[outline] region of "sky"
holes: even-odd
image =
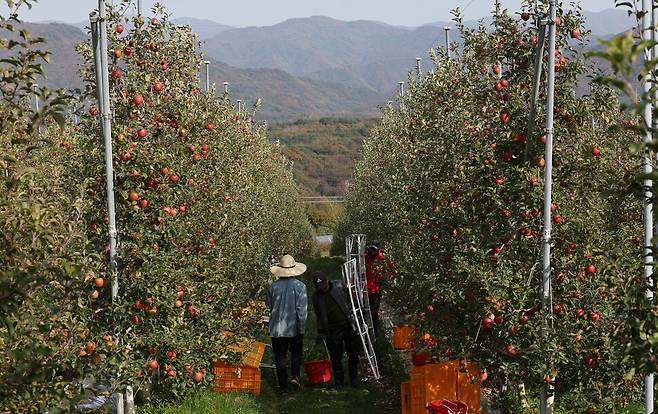
[[[485,17],[493,8],[494,0],[246,0],[245,2],[232,0],[159,0],[170,10],[175,17],[189,17],[202,18],[233,26],[265,26],[275,24],[290,18],[317,15],[327,16],[342,20],[375,20],[394,25],[415,26],[437,21],[451,20],[450,11],[458,6],[463,10],[467,19]],[[23,21],[58,21],[72,23],[87,21],[90,10],[98,5],[98,0],[39,0],[34,8],[21,14]],[[614,7],[614,0],[580,0],[584,10],[598,11]],[[501,0],[502,5],[510,9],[518,9],[522,0]],[[157,0],[140,0],[145,14]],[[0,10],[7,6],[3,3]]]

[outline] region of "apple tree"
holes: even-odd
[[[630,334],[623,323],[626,309],[619,297],[630,275],[641,275],[641,200],[631,189],[640,160],[627,151],[637,137],[623,129],[630,121],[621,111],[614,91],[585,80],[598,73],[583,56],[587,30],[579,8],[559,10],[557,49],[547,52],[556,54],[556,88],[553,205],[552,262],[553,292],[551,309],[541,309],[539,291],[542,269],[541,245],[545,132],[541,120],[545,119],[545,95],[540,95],[537,129],[528,132],[528,111],[532,93],[533,65],[538,36],[527,8],[517,17],[497,8],[491,27],[465,28],[458,13],[455,18],[465,45],[450,58],[435,51],[435,69],[419,78],[410,77],[408,92],[399,98],[399,109],[387,108],[380,125],[371,132],[346,197],[346,213],[335,238],[355,231],[383,240],[385,253],[394,261],[398,275],[388,283],[384,299],[422,329],[418,346],[430,350],[434,359],[466,358],[477,362],[486,376],[483,386],[491,391],[491,399],[501,408],[515,413],[528,403],[514,384],[526,384],[531,397],[538,397],[540,371],[555,380],[559,404],[578,411],[599,408],[607,413],[633,400],[639,378],[625,378],[624,345]],[[543,342],[540,332],[545,322],[549,327],[549,339]]]

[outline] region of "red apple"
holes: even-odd
[[[601,317],[600,313],[599,313],[595,311],[591,311],[589,317],[590,315],[590,320],[594,323],[598,322],[599,321]]]
[[[558,207],[556,203],[552,202],[550,208],[551,212],[555,212],[556,211]]]
[[[579,318],[584,316],[585,314],[585,310],[582,308],[577,308],[575,312],[576,316]]]
[[[158,361],[155,359],[151,359],[148,363],[148,367],[152,370],[154,370],[158,368]]]
[[[496,65],[494,65],[493,64],[492,69],[494,73],[494,74],[499,75],[501,73],[501,69],[500,66]]]
[[[505,124],[509,123],[510,119],[510,114],[504,111],[502,112],[501,112],[499,116],[500,120],[503,124]]]
[[[163,175],[167,175],[169,172],[169,171],[168,167],[164,166],[161,168],[161,172]]]
[[[104,278],[100,277],[96,278],[95,277],[94,283],[97,288],[102,288],[104,285]]]
[[[494,180],[495,184],[500,185],[502,185],[504,182],[504,177],[499,175],[500,176],[496,176]]]
[[[562,222],[562,218],[560,214],[557,214],[553,216],[553,222],[557,224],[561,223]]]
[[[529,40],[531,44],[536,45],[537,43],[537,37],[533,35],[534,36],[531,36]]]
[[[593,147],[591,151],[592,155],[596,157],[597,157],[601,154],[601,150],[597,147]]]
[[[122,25],[117,25],[116,27],[116,31],[119,35],[120,34],[124,31],[124,26]]]
[[[538,139],[541,144],[546,145],[547,141],[547,139],[546,135],[543,135],[538,138]]]
[[[516,357],[518,354],[518,352],[515,346],[511,344],[507,344],[509,345],[506,345],[506,352],[508,356],[512,357]]]
[[[121,159],[124,161],[129,161],[131,159],[131,155],[130,152],[126,151],[121,154]]]
[[[596,268],[594,264],[590,264],[585,268],[586,272],[590,274],[594,274],[596,272]]]
[[[194,381],[197,382],[201,382],[203,380],[204,374],[201,372],[198,372],[194,373]]]
[[[495,86],[494,88],[497,92],[501,92],[503,90],[503,86],[502,85],[499,81]]]
[[[145,208],[149,205],[149,201],[147,199],[143,199],[139,201],[139,205],[141,208]]]
[[[494,319],[493,319],[489,317],[485,317],[483,320],[483,327],[486,329],[491,329],[494,325]]]
[[[178,182],[179,178],[177,175],[173,174],[169,176],[169,181],[175,184],[176,183]]]
[[[561,24],[561,18],[560,16],[556,16],[555,22],[557,26],[560,26]]]
[[[160,22],[157,18],[153,17],[153,19],[152,17],[150,21],[152,26],[153,25],[155,26],[160,24]]]
[[[120,59],[123,55],[122,49],[116,48],[113,52],[116,59]]]
[[[503,323],[504,321],[504,317],[503,315],[499,315],[494,318],[494,323],[497,325],[499,325]]]
[[[137,133],[140,138],[144,138],[148,135],[148,131],[144,128],[142,128],[138,130],[138,133]]]
[[[557,304],[553,304],[553,313],[558,314],[558,315],[562,314],[564,309],[562,304],[556,303]]]
[[[156,82],[155,84],[154,82],[153,89],[156,91],[162,91],[164,88],[164,84],[161,82]]]
[[[523,133],[517,133],[515,137],[515,141],[520,142],[525,142],[526,140],[527,139],[525,134]]]
[[[114,68],[111,72],[111,77],[114,79],[120,79],[122,75],[122,71],[118,68]]]
[[[98,112],[98,108],[95,106],[91,106],[89,109],[89,114],[92,116],[96,116]]]
[[[215,128],[215,127],[214,123],[210,122],[209,122],[206,127],[209,131],[213,131]]]
[[[137,201],[139,198],[139,194],[134,191],[130,191],[128,195],[129,200],[132,201]]]
[[[506,87],[510,85],[509,84],[508,80],[504,79],[503,78],[500,82],[500,83],[502,87]]]
[[[580,30],[576,28],[571,31],[571,38],[576,39],[580,38],[581,33]]]
[[[521,15],[521,19],[524,21],[528,21],[530,17],[530,14],[527,12],[522,12]]]
[[[136,95],[133,99],[134,104],[137,106],[139,106],[143,104],[144,100],[145,99],[141,96],[143,95]]]

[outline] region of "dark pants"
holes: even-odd
[[[373,293],[368,292],[368,296],[369,302],[372,320],[375,337],[373,340],[378,337],[379,317],[379,311],[381,300],[381,292]]]
[[[349,328],[336,332],[331,332],[325,337],[331,360],[335,384],[338,385],[343,385],[344,381],[343,353],[346,352],[348,357],[348,367],[350,383],[353,385],[358,385],[358,375],[359,353],[361,345],[359,337],[351,328]]]
[[[272,338],[272,346],[275,359],[276,370],[278,382],[281,389],[287,389],[288,385],[287,366],[287,360],[288,352],[290,352],[291,358],[291,373],[293,378],[299,378],[303,355],[303,335],[298,335],[295,337],[282,337]]]

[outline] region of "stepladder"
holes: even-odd
[[[345,260],[347,262],[355,258],[357,266],[357,273],[354,279],[354,284],[358,293],[357,297],[359,307],[361,308],[370,338],[375,338],[373,321],[368,293],[366,267],[366,234],[352,234],[346,237],[346,253]],[[346,284],[348,280],[344,280]]]
[[[358,299],[363,296],[363,292],[358,289],[358,265],[356,259],[352,259],[343,264],[342,268],[342,272],[345,283],[349,293],[352,316],[357,330],[357,334],[360,339],[362,347],[364,361],[375,379],[379,381],[380,377],[376,355],[374,350],[373,341],[374,337],[370,335],[370,329],[365,319],[363,302]],[[365,291],[367,297],[367,288]]]

